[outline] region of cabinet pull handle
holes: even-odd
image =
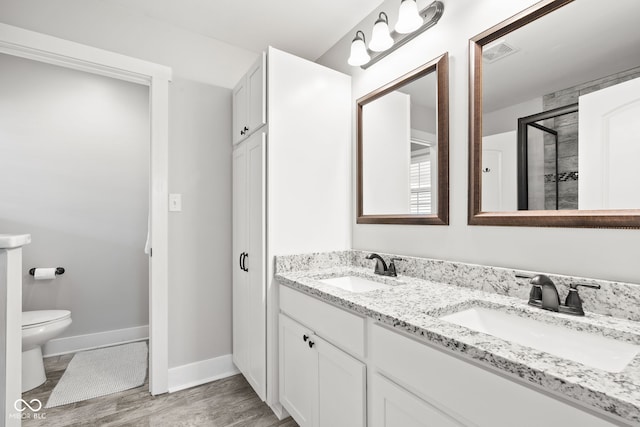
[[[316,344],[312,341],[308,341],[309,348],[314,348],[312,347]]]
[[[307,341],[309,338],[309,336],[305,334],[303,336],[303,341],[306,342],[307,342]]]
[[[244,252],[240,254],[239,259],[239,266],[242,271],[243,269],[243,262]]]
[[[247,132],[249,129],[246,125],[243,130],[245,132]]]
[[[244,271],[247,272],[249,271],[248,267],[246,267],[245,263],[249,256],[249,254],[245,252],[242,265]]]
[[[240,133],[240,135],[245,135],[245,131],[243,130],[241,130]]]

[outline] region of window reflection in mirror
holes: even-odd
[[[482,119],[481,210],[485,212],[528,210],[571,210],[640,209],[640,169],[637,165],[640,155],[640,29],[637,18],[640,14],[640,0],[618,0],[606,4],[597,0],[579,0],[570,3],[482,46]]]
[[[358,223],[448,224],[448,115],[447,54],[417,69],[358,100]]]

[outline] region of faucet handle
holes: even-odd
[[[565,300],[565,306],[569,307],[575,310],[576,313],[580,315],[584,315],[584,311],[582,305],[582,300],[578,293],[577,287],[579,286],[591,288],[595,289],[599,289],[602,287],[599,285],[585,284],[575,283],[571,283],[569,291]]]
[[[388,267],[388,275],[395,277],[397,277],[397,273],[395,263],[395,261],[404,261],[404,258],[394,257],[390,259],[390,263]]]
[[[579,283],[574,283],[570,284],[570,291],[573,290],[577,291],[577,287],[580,286],[595,289],[599,289],[602,287],[598,284],[593,285],[595,284]]]

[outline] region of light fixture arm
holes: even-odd
[[[367,51],[371,57],[371,60],[360,67],[365,70],[397,49],[410,41],[428,29],[436,25],[443,13],[444,9],[444,4],[440,1],[437,0],[432,3],[420,11],[420,15],[425,18],[424,24],[419,28],[413,32],[408,34],[400,34],[394,31],[392,31],[390,35],[394,39],[394,43],[392,47],[382,52],[374,52],[367,48]]]
[[[377,23],[381,21],[386,23],[387,25],[388,23],[388,18],[387,14],[383,11],[379,13],[379,16],[375,23]]]

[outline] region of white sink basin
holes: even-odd
[[[640,346],[590,333],[572,330],[562,326],[550,324],[486,308],[473,308],[441,317],[441,319],[450,322],[509,341],[609,372],[621,372],[634,358],[640,352]]]
[[[322,283],[354,293],[366,292],[379,289],[386,289],[392,287],[389,285],[354,276],[341,277],[318,280]]]

